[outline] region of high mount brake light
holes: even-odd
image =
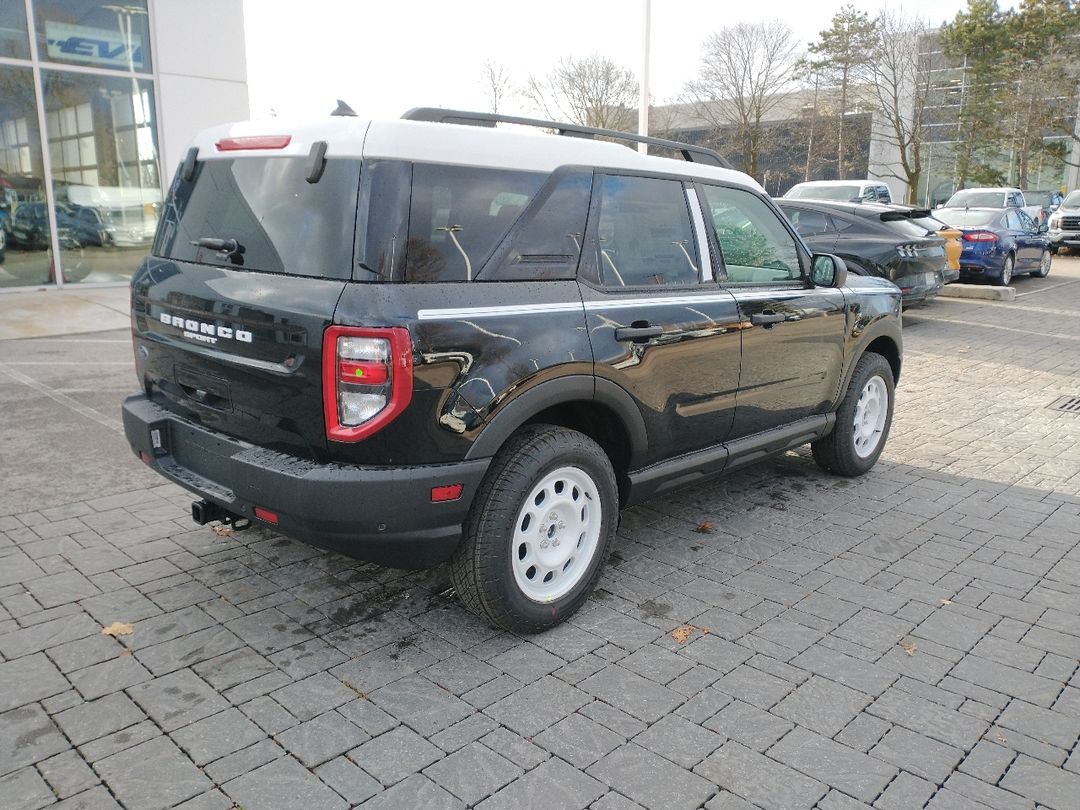
[[[964,241],[975,242],[994,242],[998,241],[998,236],[992,232],[988,231],[974,231],[964,233],[963,238]]]
[[[274,135],[272,136],[242,136],[222,139],[217,141],[215,146],[218,151],[257,150],[283,149],[291,143],[291,135]]]
[[[376,432],[397,416],[411,401],[413,385],[411,336],[408,329],[400,327],[370,328],[331,326],[324,331],[322,364],[324,414],[327,438],[333,441],[350,442],[358,441]]]

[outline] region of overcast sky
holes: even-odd
[[[643,0],[544,0],[525,2],[482,0],[295,0],[244,0],[251,116],[309,116],[330,113],[338,97],[345,100],[363,117],[397,117],[413,106],[435,106],[486,111],[490,106],[481,81],[484,60],[505,65],[517,85],[532,75],[543,76],[563,57],[583,58],[597,53],[636,73],[640,73]],[[703,39],[724,26],[741,21],[785,20],[805,44],[814,41],[844,3],[807,0],[738,1],[734,0],[652,0],[650,91],[654,104],[676,101],[686,82],[696,77]],[[920,16],[936,27],[967,6],[964,0],[848,0],[853,5],[872,14],[886,8]],[[500,111],[521,114],[536,114],[523,99],[510,99]]]

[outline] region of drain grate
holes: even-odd
[[[1080,396],[1065,396],[1056,400],[1047,407],[1050,409],[1071,413],[1080,414]]]

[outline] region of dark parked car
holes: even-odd
[[[943,208],[934,212],[938,219],[962,230],[964,249],[961,256],[961,276],[969,278],[986,278],[999,285],[1008,285],[1015,274],[1028,273],[1037,277],[1044,277],[1049,273],[1052,259],[1046,225],[1040,226],[1024,211],[1016,208],[1001,209],[987,208]]]
[[[901,288],[904,306],[920,303],[937,294],[944,287],[946,265],[945,240],[931,231],[924,222],[930,211],[900,206],[801,201],[780,199],[776,202],[789,218],[812,251],[833,253],[842,257],[850,271],[856,274],[886,278]]]
[[[93,208],[58,203],[56,207],[57,226],[62,247],[103,246],[112,243],[110,226],[103,222],[99,213]],[[42,202],[31,202],[20,205],[17,209],[12,224],[11,243],[25,249],[40,250],[49,248],[49,228],[46,204]]]
[[[125,435],[143,462],[196,495],[195,522],[257,523],[287,535],[402,568],[450,560],[450,579],[465,605],[494,624],[519,632],[538,632],[570,616],[587,599],[611,550],[620,508],[810,442],[815,460],[829,472],[850,476],[869,472],[886,444],[901,361],[900,293],[885,280],[851,276],[835,256],[811,254],[752,177],[721,167],[723,157],[693,145],[645,139],[680,152],[688,161],[641,155],[614,143],[576,137],[540,136],[490,126],[529,119],[446,110],[412,110],[406,120],[361,122],[333,116],[294,127],[254,122],[222,126],[199,134],[172,184],[152,251],[132,279],[132,325],[139,390],[123,403]],[[637,136],[534,120],[531,125],[572,135]]]

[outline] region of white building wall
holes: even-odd
[[[159,139],[163,182],[168,185],[190,142],[197,132],[209,126],[249,118],[250,110],[247,83],[243,0],[150,0],[154,63],[158,84]]]

